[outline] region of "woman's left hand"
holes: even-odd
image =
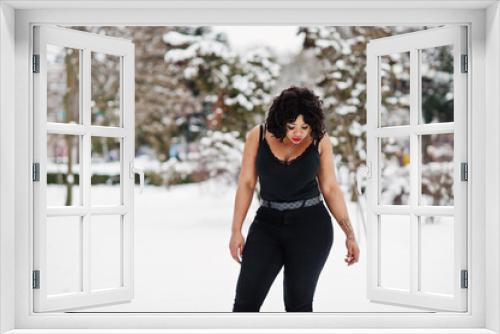
[[[359,258],[359,248],[355,240],[350,239],[346,239],[346,247],[348,252],[346,257],[345,260],[346,261],[348,266],[358,262]]]

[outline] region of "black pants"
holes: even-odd
[[[284,265],[283,293],[286,312],[312,312],[312,306],[314,294],[319,277],[333,245],[333,229],[331,217],[323,202],[313,206],[281,211],[262,206],[258,209],[254,220],[250,226],[242,256],[242,261],[239,275],[236,286],[236,294],[233,307],[233,312],[258,312],[273,282]]]

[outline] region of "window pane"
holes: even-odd
[[[453,284],[456,280],[453,276],[454,254],[453,246],[454,242],[454,218],[451,216],[423,216],[419,218],[421,272],[420,283],[420,291],[431,293],[448,294],[453,295]]]
[[[380,145],[381,150],[380,155],[380,166],[381,170],[380,187],[380,199],[379,204],[386,205],[407,205],[409,198],[410,149],[410,144],[409,137],[396,137],[380,138]]]
[[[453,160],[454,136],[452,132],[449,134],[440,134],[424,135],[420,136],[422,152],[421,165],[421,205],[453,205],[453,201],[454,197],[453,193],[454,187],[453,177],[454,171]]]
[[[47,118],[48,122],[73,123],[80,123],[79,111],[80,67],[80,53],[78,49],[57,46],[48,44],[47,49]]]
[[[120,56],[110,55],[98,52],[91,52],[91,92],[92,96],[91,101],[91,125],[114,126],[121,126],[120,113]]]
[[[121,138],[99,137],[92,137],[91,142],[92,149],[91,158],[91,205],[121,205],[121,185],[120,181],[121,167]]]
[[[380,56],[380,117],[380,126],[386,126],[409,125],[410,109],[409,103],[410,91],[410,51],[400,53],[396,53],[389,55]]]
[[[453,49],[452,45],[443,46],[423,49],[420,50],[421,95],[421,114],[419,118],[419,123],[454,122],[453,101]]]
[[[45,277],[47,277],[47,287],[49,295],[68,293],[73,293],[82,291],[81,273],[82,273],[82,232],[81,216],[72,216],[70,217],[48,217],[47,220],[47,272]]]
[[[95,216],[91,216],[91,282],[92,290],[111,288],[122,286],[121,279],[121,272],[122,264],[121,257],[122,251],[121,247],[122,233],[122,229],[121,216],[117,215],[99,215]]]
[[[47,206],[70,206],[81,205],[80,186],[80,136],[55,134],[47,134]]]
[[[410,216],[406,215],[380,215],[380,271],[380,283],[381,287],[387,288],[409,290],[410,264]]]

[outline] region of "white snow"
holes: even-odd
[[[163,40],[164,42],[174,46],[179,46],[184,44],[188,44],[199,41],[200,39],[199,37],[190,35],[182,34],[176,31],[169,31],[169,32],[163,35]]]
[[[135,295],[131,302],[83,309],[87,311],[128,312],[231,312],[240,265],[231,258],[228,245],[230,234],[235,192],[235,186],[211,180],[207,182],[174,186],[168,190],[162,187],[146,186],[143,194],[135,193],[134,252],[134,283]],[[421,310],[380,304],[366,300],[366,266],[368,257],[363,227],[355,204],[348,202],[348,209],[361,251],[360,261],[349,268],[343,260],[346,254],[344,233],[334,221],[334,244],[318,284],[314,301],[314,312],[380,312],[403,311],[425,312]],[[99,272],[94,281],[101,286],[116,276],[116,267],[111,264],[107,267],[105,261],[114,259],[113,253],[108,254],[110,245],[116,245],[116,235],[101,236],[92,254],[106,254],[105,258],[99,258],[98,268],[107,268],[108,271]],[[433,262],[426,262],[434,267],[427,267],[427,286],[444,291],[449,278],[447,257],[443,255]],[[282,289],[283,270],[277,277],[262,307],[260,312],[284,312]],[[450,235],[440,232],[445,227],[436,222],[425,227],[429,237],[424,241],[428,255]],[[391,252],[391,263],[396,264],[387,275],[394,275],[390,282],[396,283],[401,272],[401,264],[408,264],[407,251]],[[255,195],[242,228],[245,237],[259,204]],[[100,186],[91,193],[98,198],[108,197],[113,186]],[[51,247],[57,247],[57,242],[66,242],[67,234],[60,233],[53,236]],[[49,197],[62,195],[65,188],[50,186]],[[64,261],[53,260],[52,263],[71,264],[68,254],[60,254]],[[103,226],[102,233],[118,231],[110,227]],[[49,284],[61,284],[67,281],[57,282],[53,276]],[[408,244],[400,244],[401,250],[408,248]],[[105,224],[106,220],[101,219],[98,224]],[[391,240],[397,240],[399,236],[394,235]],[[386,216],[384,221],[389,221],[391,216]],[[111,223],[113,216],[108,216]]]

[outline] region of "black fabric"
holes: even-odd
[[[272,152],[265,138],[264,133],[263,126],[260,124],[260,138],[256,161],[256,168],[259,179],[260,188],[260,192],[262,199],[270,201],[293,201],[310,198],[320,194],[319,186],[316,178],[320,165],[320,160],[317,143],[315,141],[310,144],[301,155],[288,162],[285,162],[277,158]]]
[[[243,251],[241,264],[233,307],[233,312],[259,312],[271,286],[283,266],[284,268],[283,294],[286,312],[312,312],[314,295],[320,274],[329,255],[334,240],[332,221],[330,214],[324,204],[321,202],[313,206],[281,211],[261,206],[257,211],[255,218],[250,226]]]

